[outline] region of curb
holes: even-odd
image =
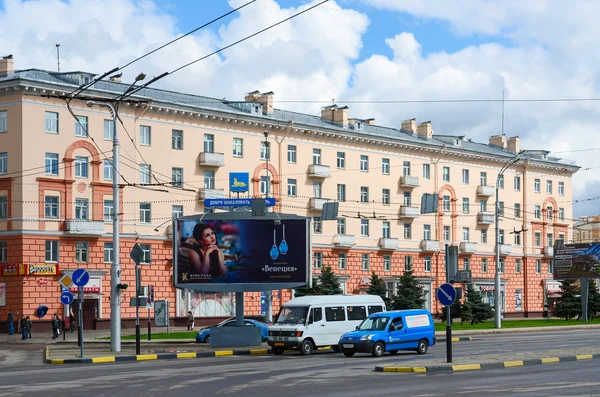
[[[519,360],[500,362],[494,362],[470,364],[431,366],[412,367],[380,366],[376,366],[374,370],[378,372],[417,373],[457,372],[464,371],[507,368],[511,368],[536,365],[553,364],[563,362],[569,362],[596,359],[600,359],[600,354],[586,354],[560,357],[550,357],[538,359]]]
[[[472,341],[473,339],[473,338],[469,336],[470,337],[453,337],[451,338],[451,342],[457,342]],[[446,337],[440,338],[435,337],[437,338],[436,343],[445,343],[446,341]]]

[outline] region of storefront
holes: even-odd
[[[84,324],[84,329],[95,329],[95,320],[102,319],[102,301],[103,289],[102,287],[104,276],[109,273],[107,271],[93,270],[88,270],[90,277],[89,281],[84,287],[84,298],[82,307]],[[63,314],[65,319],[69,319],[69,310],[72,309],[77,320],[79,304],[78,295],[78,286],[72,285],[69,290],[75,298],[71,305],[63,305]],[[68,274],[71,277],[74,270],[61,270],[62,275]]]
[[[483,303],[488,303],[494,307],[495,305],[495,285],[494,280],[473,280],[473,287],[480,292]],[[501,279],[500,299],[500,303],[501,311],[504,312],[506,311],[506,302],[505,281]]]
[[[546,306],[551,314],[554,310],[557,302],[561,295],[562,290],[561,289],[561,282],[551,279],[542,280],[544,284],[545,298],[544,302],[545,308]]]

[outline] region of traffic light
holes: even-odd
[[[128,284],[117,284],[117,289],[120,290],[124,290],[128,288]]]

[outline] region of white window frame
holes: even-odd
[[[342,252],[338,252],[338,269],[343,270],[345,270],[347,267],[347,254]]]
[[[233,139],[232,147],[232,151],[233,157],[243,158],[243,138],[239,138],[235,137]]]
[[[346,185],[344,184],[337,184],[337,200],[341,202],[345,202],[346,200]]]
[[[558,192],[559,196],[564,196],[564,182],[559,181],[558,184]]]
[[[322,156],[321,149],[317,148],[313,148],[312,153],[312,164],[315,165],[321,165],[322,163]]]
[[[291,197],[293,197],[297,196],[297,180],[295,179],[288,178],[287,183],[287,195]]]
[[[488,229],[481,229],[481,243],[486,244],[487,244],[488,236]]]
[[[404,239],[412,239],[412,224],[410,223],[404,223],[403,226],[403,233]]]
[[[85,220],[89,219],[89,200],[85,198],[76,198],[75,201],[75,219],[81,220]]]
[[[75,136],[82,137],[88,137],[89,132],[88,125],[88,117],[86,116],[76,116],[75,127]]]
[[[365,186],[361,186],[360,189],[360,199],[361,203],[368,203],[369,201],[369,188]]]
[[[83,242],[80,241],[76,242],[76,262],[84,262],[82,263],[88,262],[89,258],[89,243],[87,242]]]
[[[431,272],[432,266],[432,257],[430,256],[424,256],[424,271],[427,272]]]
[[[337,234],[341,235],[345,235],[346,233],[346,218],[337,218],[336,222],[336,226]]]
[[[487,172],[482,172],[484,171],[480,172],[480,186],[487,186]]]
[[[45,174],[47,175],[54,176],[58,176],[59,172],[58,170],[59,160],[59,155],[56,153],[45,152]],[[0,168],[1,170],[1,165]]]
[[[140,127],[140,145],[145,146],[151,146],[152,136],[151,138],[152,133],[151,128],[150,126],[142,125]]]
[[[75,158],[74,165],[75,171],[74,173],[76,178],[88,178],[89,176],[89,161],[88,157],[80,156],[76,156]]]
[[[540,259],[536,259],[536,274],[541,274],[542,266],[542,260]]]
[[[45,240],[45,263],[58,263],[60,256],[60,245],[58,240]]]
[[[514,190],[516,191],[520,191],[521,189],[521,177],[519,176],[515,176],[514,181]]]
[[[113,180],[114,176],[114,168],[112,163],[112,159],[105,159],[103,163],[103,176],[104,180],[111,181]]]
[[[313,267],[316,269],[322,269],[323,265],[323,253],[321,252],[314,252],[313,255]]]
[[[361,219],[360,228],[361,236],[366,237],[370,236],[369,235],[369,220],[367,219]]]
[[[0,133],[6,133],[8,130],[8,115],[6,110],[2,110],[1,112],[0,110]]]
[[[111,198],[110,200],[104,200],[103,203],[103,216],[104,222],[109,222],[113,221],[114,213],[114,202]]]
[[[389,175],[390,173],[390,159],[388,158],[382,158],[382,174],[385,175]],[[410,163],[408,163],[409,165],[409,173],[410,171]]]
[[[468,227],[463,227],[462,233],[463,241],[465,242],[469,242],[470,236],[470,231]]]
[[[336,165],[338,169],[345,169],[345,160],[346,160],[345,156],[345,152],[340,152],[338,151],[336,155]]]
[[[183,134],[184,134],[183,130],[173,129],[172,130],[172,149],[179,150],[183,150]]]
[[[270,160],[270,143],[265,141],[261,141],[260,146],[260,160]]]
[[[174,187],[183,187],[184,182],[184,178],[183,173],[184,172],[183,168],[179,167],[172,167],[172,181],[171,185]]]
[[[297,146],[295,145],[288,145],[287,148],[287,162],[290,163],[296,163],[297,161]]]
[[[0,219],[3,219],[8,218],[8,196],[4,195],[2,196],[0,196]]]
[[[470,205],[469,198],[467,197],[463,197],[462,200],[462,210],[463,214],[469,214],[470,210]]]
[[[429,241],[430,239],[431,241],[431,225],[424,225],[423,232],[423,240]]]
[[[391,238],[391,225],[389,221],[382,221],[382,237],[385,238]]]
[[[534,193],[540,193],[541,191],[541,180],[537,178],[535,178],[534,181]]]
[[[56,112],[52,112],[46,111],[45,114],[45,132],[51,134],[58,134],[59,132],[59,114]]]
[[[204,189],[215,189],[215,171],[213,170],[204,170],[203,173],[203,183]],[[261,176],[261,180],[262,182],[262,178]]]
[[[322,217],[320,216],[314,216],[313,219],[313,232],[316,234],[321,234],[323,230]]]
[[[104,245],[103,249],[103,253],[104,263],[113,263],[114,257],[114,246],[112,242],[105,242]]]
[[[552,180],[547,180],[546,183],[546,194],[552,194],[553,189],[553,185]]]
[[[361,270],[366,271],[368,271],[370,268],[370,255],[367,253],[362,253],[361,256]]]
[[[151,182],[151,177],[152,169],[150,164],[140,164],[140,183],[143,184],[150,184]]]
[[[409,271],[413,269],[413,260],[412,256],[408,255],[404,256],[404,272]]]
[[[114,139],[115,127],[114,120],[112,120],[104,119],[104,125],[103,130],[104,128],[103,136],[104,134],[104,140],[111,141]]]
[[[504,189],[504,175],[498,175],[497,180],[498,188],[500,189]]]
[[[450,182],[450,167],[446,166],[443,167],[443,172],[442,177],[444,178],[442,178],[444,182]]]
[[[520,274],[522,271],[522,260],[520,258],[516,258],[515,261],[515,272],[516,274]]]
[[[391,271],[392,263],[392,256],[388,254],[384,254],[386,255],[383,255],[383,270],[386,271]]]
[[[488,271],[488,258],[482,258],[481,263],[481,269],[482,273],[487,273]]]
[[[44,199],[44,217],[51,219],[58,219],[60,215],[60,207],[59,202],[60,200],[58,196],[53,196],[47,195]]]
[[[391,192],[390,194],[390,189],[385,188],[383,189],[382,190],[382,204],[385,205],[390,205],[390,198]]]
[[[450,196],[445,195],[444,197],[443,195],[442,206],[442,210],[445,211],[450,211],[451,209],[451,204],[450,206],[451,201]]]
[[[139,204],[140,218],[139,216],[140,222],[141,223],[151,223],[152,218],[151,217],[151,203],[147,203],[141,202]]]
[[[467,169],[463,169],[462,172],[462,183],[466,185],[470,184],[469,183],[469,170]]]
[[[6,152],[2,152],[4,153],[0,153],[0,174],[7,174],[8,172],[8,153]]]
[[[369,170],[369,157],[366,155],[360,155],[360,171],[363,172],[368,172]]]
[[[143,252],[142,261],[141,259],[140,264],[150,265],[152,261],[152,245],[150,244],[139,244],[139,245]]]
[[[172,218],[175,219],[176,219],[183,216],[183,213],[184,209],[183,205],[172,205]]]
[[[451,231],[450,226],[444,225],[443,228],[443,240],[446,241],[450,241],[451,235]]]
[[[206,132],[203,136],[203,145],[204,153],[214,153],[215,151],[215,138],[214,134],[206,134]]]
[[[423,178],[429,180],[431,177],[431,169],[430,164],[423,164]]]

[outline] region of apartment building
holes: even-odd
[[[128,253],[136,242],[145,250],[143,284],[155,285],[155,299],[168,299],[176,316],[184,316],[190,308],[198,315],[227,315],[235,308],[232,294],[200,295],[172,287],[171,218],[205,212],[203,198],[234,196],[229,185],[230,172],[248,172],[250,184],[248,194],[257,198],[268,194],[278,200],[273,210],[311,217],[314,276],[326,265],[333,267],[346,294],[365,294],[372,271],[382,276],[392,294],[401,274],[411,268],[426,292],[426,307],[434,313],[441,311],[433,292],[445,279],[443,251],[446,243],[460,246],[460,269],[471,269],[473,285],[493,304],[495,261],[494,197],[496,183],[499,189],[501,297],[506,317],[542,314],[546,284],[552,279],[552,243],[555,238],[572,239],[572,176],[579,167],[542,150],[524,150],[519,160],[498,178],[499,169],[520,150],[519,137],[494,136],[482,144],[465,137],[434,133],[432,123],[410,119],[395,127],[378,126],[373,119],[351,117],[350,108],[333,105],[322,108],[319,115],[297,113],[273,107],[275,93],[250,92],[235,102],[148,88],[119,108],[122,124],[115,126],[107,110],[77,100],[71,101],[72,116],[63,100],[55,98],[94,78],[95,74],[80,72],[58,73],[35,69],[14,71],[12,60],[0,60],[0,259],[6,306],[0,308],[0,318],[10,309],[30,314],[40,305],[47,305],[51,312],[63,313],[58,278],[82,266],[91,272],[84,305],[90,328],[107,326],[110,315],[110,265],[113,259],[112,232],[113,200],[111,179],[120,177],[122,282],[134,286],[134,267]],[[111,78],[97,83],[84,94],[90,99],[103,100],[124,92],[129,85]],[[421,215],[419,205],[423,193],[439,193],[439,213]],[[116,175],[111,162],[112,141],[116,126],[121,144],[120,175]],[[339,201],[338,220],[322,221],[321,214],[324,202]],[[261,295],[249,292],[245,304],[247,315],[261,312]],[[292,291],[274,292],[274,312],[291,297]],[[135,309],[123,303],[123,318],[133,318]]]
[[[600,216],[596,215],[597,216],[592,216],[580,217],[576,220],[573,221],[573,242],[575,243],[596,242],[600,241]]]

